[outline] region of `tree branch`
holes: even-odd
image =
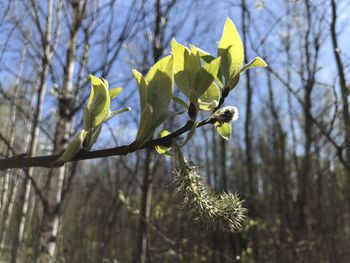
[[[71,160],[69,162],[89,159],[93,159],[105,157],[114,156],[126,155],[142,149],[149,148],[160,145],[165,146],[171,146],[173,139],[174,139],[187,132],[190,131],[194,124],[190,119],[184,126],[170,134],[164,137],[156,139],[151,140],[141,145],[136,142],[130,143],[132,144],[122,146],[92,151],[87,151],[83,149]],[[45,167],[50,168],[63,166],[66,163],[58,159],[61,157],[62,153],[61,154],[41,156],[31,157],[13,157],[4,159],[0,159],[0,170],[4,170],[12,168],[39,167]],[[198,124],[197,128],[213,122],[213,121],[210,117],[202,121]]]

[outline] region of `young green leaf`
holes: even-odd
[[[158,153],[168,157],[172,156],[169,152],[169,151],[171,147],[161,146],[156,146],[155,148]],[[166,130],[162,130],[164,131],[161,131],[159,137],[161,138],[166,136],[170,134],[170,132]]]
[[[202,95],[199,99],[199,108],[200,110],[209,111],[214,109],[218,104],[220,97],[220,91],[216,84],[213,82],[209,87]]]
[[[154,112],[154,118],[156,119],[165,111],[166,111],[171,101],[173,94],[173,85],[174,81],[173,72],[173,57],[174,56],[170,55],[165,57],[160,60],[153,66],[151,68],[145,78],[147,85],[147,101],[152,105]]]
[[[113,88],[108,90],[109,92],[110,99],[112,99],[116,97],[121,93],[122,89],[123,88],[119,87],[117,88]]]
[[[87,134],[88,133],[84,130],[81,131],[75,135],[74,139],[71,141],[61,157],[60,156],[60,160],[66,162],[72,160],[76,155],[82,147],[83,142]]]
[[[92,128],[92,120],[90,112],[90,109],[87,107],[85,107],[84,111],[83,122],[83,126],[84,130],[91,130]]]
[[[251,68],[258,67],[267,67],[267,63],[261,58],[259,57],[257,57],[254,59],[246,65],[245,65],[242,67],[240,72],[242,73],[247,70]]]
[[[180,98],[176,96],[173,96],[173,101],[178,104],[182,106],[186,109],[188,109],[189,105],[183,100]]]
[[[89,130],[96,127],[100,125],[109,114],[110,112],[110,98],[108,90],[108,83],[106,80],[98,78],[90,74],[90,78],[92,87],[85,113],[88,116],[84,116],[84,129]]]
[[[231,122],[227,122],[221,123],[217,122],[213,125],[215,126],[217,131],[221,137],[227,140],[229,140],[231,136],[232,127]]]
[[[119,114],[126,112],[130,110],[130,107],[126,107],[126,108],[121,109],[110,112],[110,113],[106,118],[104,121],[105,122],[109,120]]]
[[[228,88],[229,86],[231,90],[236,87],[236,86],[238,83],[240,78],[240,74],[236,74],[238,75],[232,75],[230,79],[228,81],[226,85]]]
[[[190,48],[190,49],[193,54],[197,55],[197,53],[199,54],[200,58],[204,60],[206,63],[210,63],[211,61],[215,59],[216,58],[207,52],[191,44],[190,45],[189,44]]]
[[[222,36],[218,46],[218,53],[221,58],[221,66],[222,72],[226,81],[226,83],[231,89],[233,88],[232,84],[234,79],[236,79],[236,75],[239,75],[241,67],[242,67],[244,59],[244,51],[242,42],[236,28],[231,20],[227,18],[224,28]]]
[[[195,46],[190,44],[189,47],[190,45],[191,52],[197,55],[198,54],[202,60],[206,63],[209,63],[213,61],[216,58],[207,52]],[[222,88],[222,83],[221,76],[222,76],[220,68],[219,69],[218,73],[215,77],[215,80],[220,88]]]
[[[196,76],[194,82],[194,86],[196,90],[197,96],[198,99],[209,87],[213,82],[218,73],[220,65],[221,59],[222,58],[218,57],[210,62],[210,63],[203,65],[203,66],[199,71]]]
[[[142,112],[141,113],[140,121],[137,135],[136,140],[137,141],[140,143],[142,143],[149,139],[152,135],[153,131],[155,128],[153,130],[153,108],[151,104],[147,103]]]
[[[185,141],[180,145],[179,146],[183,147],[193,136],[194,135],[197,128],[199,124],[199,122],[194,122],[193,125],[190,130],[187,134]]]
[[[83,142],[83,147],[87,149],[91,149],[94,144],[95,144],[102,129],[102,124],[98,126],[98,127],[87,133],[85,140]]]
[[[140,102],[141,112],[142,112],[146,105],[148,100],[147,89],[147,83],[142,74],[135,69],[132,70],[132,71],[138,85],[140,98]]]
[[[140,92],[141,112],[142,112],[140,120],[139,128],[136,140],[141,144],[151,137],[155,129],[168,118],[174,114],[168,111],[168,107],[173,97],[173,86],[174,82],[173,69],[173,56],[170,55],[163,58],[151,67],[145,78],[136,70],[133,70],[134,75],[139,87]]]
[[[155,128],[156,128],[168,119],[176,115],[182,114],[184,112],[176,112],[168,111],[169,110],[165,111],[160,115],[158,119],[154,120],[153,125],[155,130]]]
[[[172,48],[172,52],[174,59],[174,71],[175,81],[180,91],[189,98],[191,95],[192,85],[195,77],[201,66],[200,63],[200,59],[199,55],[193,54],[189,49],[182,45],[178,43],[173,39],[171,44]]]

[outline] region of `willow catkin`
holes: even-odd
[[[242,206],[242,202],[237,195],[229,192],[227,193],[216,193],[210,190],[208,186],[203,180],[197,167],[184,167],[176,170],[174,173],[174,182],[175,186],[183,200],[183,205],[189,209],[192,213],[193,218],[202,222],[210,228],[228,232],[233,232],[241,229],[245,220],[247,210]]]

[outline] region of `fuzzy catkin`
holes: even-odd
[[[242,202],[237,195],[229,192],[227,193],[215,193],[211,191],[200,175],[198,168],[194,167],[186,168],[179,169],[174,172],[174,182],[175,186],[183,200],[183,205],[189,209],[192,213],[193,218],[202,222],[211,229],[216,229],[227,232],[233,232],[242,229],[246,216],[247,210],[242,206]]]

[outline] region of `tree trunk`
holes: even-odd
[[[72,96],[73,92],[73,78],[75,62],[77,39],[77,34],[86,11],[86,2],[72,1],[71,3],[73,14],[72,21],[70,27],[70,36],[67,49],[63,80],[63,85],[61,91],[59,100],[58,121],[56,128],[54,146],[54,151],[57,153],[61,152],[66,148],[72,129],[72,117],[75,106],[75,98]],[[59,214],[62,198],[62,194],[65,171],[65,166],[60,168],[51,170],[46,185],[46,197],[47,205],[44,206],[39,241],[39,253],[37,261],[43,263],[55,261],[58,231],[59,231],[60,213]]]
[[[15,183],[10,191],[10,176],[11,170],[6,170],[4,175],[0,177],[1,187],[1,196],[0,213],[1,217],[0,226],[0,252],[4,247],[6,234],[8,222],[8,220],[11,214],[13,205],[13,196],[15,196],[16,191],[17,187],[14,187],[18,184]],[[9,134],[9,138],[8,142],[10,147],[13,147],[14,143],[15,135],[15,127],[17,116],[17,108],[16,110],[17,98],[18,88],[16,84],[14,94],[14,102],[11,106],[11,126]],[[8,148],[6,152],[6,156],[9,157],[11,153],[10,152],[10,148]]]
[[[345,136],[345,145],[346,159],[348,164],[350,164],[350,117],[349,100],[348,100],[350,93],[350,89],[347,85],[344,67],[340,54],[341,51],[338,42],[336,29],[337,17],[337,8],[335,0],[331,0],[332,17],[331,28],[331,35],[333,51],[337,67],[340,85],[342,105],[343,122],[345,133],[344,138]]]
[[[51,57],[50,44],[51,34],[52,12],[52,2],[48,1],[47,7],[46,28],[45,35],[42,40],[43,50],[43,57],[41,63],[41,70],[39,74],[39,84],[37,92],[37,101],[35,110],[33,116],[33,120],[31,126],[30,138],[28,150],[28,155],[31,156],[35,155],[39,137],[39,128],[42,112],[44,98],[46,91],[46,80],[48,72],[49,65]],[[15,218],[15,223],[16,233],[13,242],[11,257],[11,262],[15,263],[17,260],[18,253],[20,246],[22,240],[26,214],[29,202],[29,196],[31,187],[31,183],[29,179],[33,176],[33,168],[31,167],[24,171],[25,175],[25,179],[20,184],[18,194],[19,192],[18,200],[20,205],[19,208],[19,212]]]
[[[152,190],[153,180],[153,176],[151,164],[152,160],[152,149],[147,149],[146,154],[144,171],[142,185],[141,207],[137,243],[135,258],[134,263],[143,263],[147,262],[148,254],[147,256],[149,246],[148,242],[149,238],[149,230],[148,226],[150,217],[151,206]]]

